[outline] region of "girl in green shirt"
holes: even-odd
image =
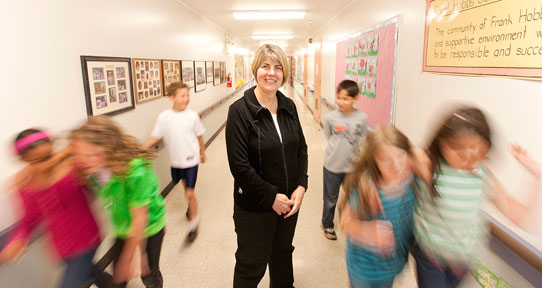
[[[114,247],[114,282],[120,287],[125,287],[133,272],[132,264],[137,246],[141,244],[141,278],[146,287],[162,287],[163,282],[159,267],[159,261],[165,225],[165,208],[164,201],[160,193],[160,184],[151,162],[156,154],[150,150],[143,148],[135,138],[123,133],[113,122],[110,118],[104,116],[90,117],[88,122],[81,127],[71,132],[70,137],[72,150],[74,154],[76,163],[85,174],[89,175],[96,188],[98,194],[109,211],[114,228],[114,234],[116,239]]]

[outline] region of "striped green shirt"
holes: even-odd
[[[468,264],[475,251],[481,237],[485,234],[480,215],[480,207],[483,196],[483,186],[484,172],[480,167],[472,171],[456,169],[445,163],[441,163],[441,171],[435,184],[439,195],[432,201],[427,187],[422,185],[418,199],[418,209],[414,217],[415,226],[414,233],[417,242],[423,251],[441,261],[447,262]]]

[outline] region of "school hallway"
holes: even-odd
[[[167,230],[161,254],[161,269],[164,279],[164,287],[232,287],[235,261],[236,241],[233,218],[233,181],[227,161],[224,129],[206,150],[207,162],[199,166],[196,190],[201,222],[197,239],[189,246],[183,244],[189,223],[185,216],[187,206],[182,185],[177,185],[166,198],[167,206]],[[310,112],[303,104],[300,97],[291,97],[296,93],[285,85],[285,94],[295,100],[308,147],[309,163],[308,173],[310,182],[301,207],[293,244],[296,248],[293,255],[295,287],[349,287],[345,258],[345,236],[338,231],[338,241],[332,241],[325,238],[320,227],[322,203],[322,173],[324,151],[327,142],[323,133]],[[416,287],[412,266],[406,266],[403,274],[396,281],[393,287]],[[144,287],[139,279],[132,279],[128,287]],[[258,287],[269,287],[269,279],[267,273]],[[337,216],[335,222],[338,228]]]

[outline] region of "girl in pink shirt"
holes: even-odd
[[[90,209],[86,196],[86,185],[63,152],[53,153],[53,145],[47,133],[34,129],[28,129],[18,134],[15,143],[15,150],[22,160],[30,164],[19,175],[29,176],[23,181],[18,181],[17,186],[24,210],[24,214],[9,242],[0,254],[0,264],[16,258],[25,252],[33,232],[39,224],[43,224],[50,235],[57,254],[67,265],[66,271],[60,287],[81,287],[91,276],[94,266],[92,261],[97,248],[101,241],[97,224]]]

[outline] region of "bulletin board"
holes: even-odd
[[[395,91],[395,77],[399,18],[396,17],[357,33],[350,35],[343,39],[338,41],[336,45],[336,87],[342,80],[349,79],[357,82],[360,88],[359,100],[356,104],[357,109],[361,110],[368,115],[368,121],[371,126],[382,124],[393,123]]]
[[[542,80],[542,6],[540,0],[481,0],[471,1],[435,0],[426,0],[426,22],[424,42],[424,55],[423,70],[429,72],[437,72],[446,73],[531,78]]]

